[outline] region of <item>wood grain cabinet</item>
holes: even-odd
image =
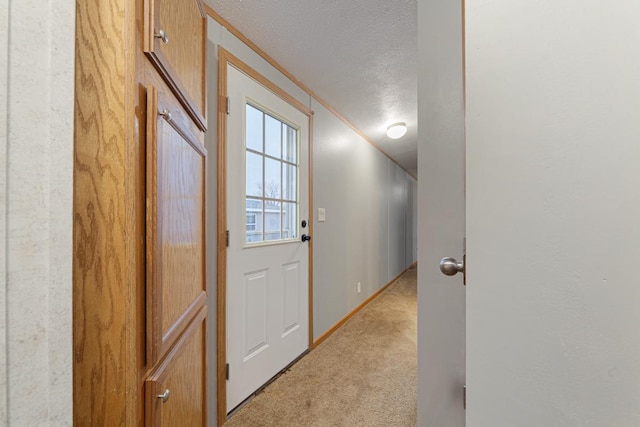
[[[206,49],[207,23],[201,0],[133,0],[121,2],[79,1],[76,5],[76,40],[74,150],[74,268],[73,300],[74,356],[73,363],[74,425],[137,426],[206,426],[207,345],[206,232],[205,214],[206,174]]]
[[[145,424],[149,426],[206,426],[206,298],[205,206],[206,196],[206,150],[204,144],[206,87],[205,82],[206,21],[200,0],[145,0],[144,53],[160,78],[146,86],[146,362],[149,373],[144,382]]]
[[[144,0],[145,8],[144,51],[158,70],[174,90],[177,96],[202,130],[206,130],[206,19],[201,0]]]
[[[145,382],[145,397],[146,426],[165,426],[169,427],[182,426],[206,426],[206,412],[201,409],[206,406],[206,362],[205,358],[206,336],[206,311],[203,307],[166,358],[149,376]]]
[[[154,365],[175,342],[196,313],[204,306],[206,301],[205,260],[205,171],[206,150],[198,138],[199,131],[172,95],[160,92],[152,85],[147,90],[147,303],[146,307],[147,323],[147,364]]]

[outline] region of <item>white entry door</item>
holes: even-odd
[[[637,268],[640,252],[640,30],[640,1],[620,0],[614,2],[537,0],[532,2],[494,1],[466,1],[466,43],[467,277],[467,423],[468,427],[501,426],[640,426],[640,289]]]
[[[308,173],[309,145],[309,117],[233,66],[227,65],[227,90],[230,105],[227,126],[227,223],[229,231],[229,246],[227,252],[226,308],[227,316],[227,361],[229,365],[229,379],[227,383],[227,411],[231,410],[309,348],[309,303],[308,282],[309,243],[302,240],[308,233],[309,177]]]

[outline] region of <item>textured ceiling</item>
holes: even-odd
[[[346,1],[290,0],[271,1],[263,0],[205,0],[213,9],[332,107],[409,172],[417,177],[417,39],[416,0],[350,0]],[[388,125],[400,121],[407,122],[408,134],[398,140],[390,140],[385,133]]]

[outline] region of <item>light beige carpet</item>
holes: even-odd
[[[416,367],[417,363],[416,346],[417,337],[416,300],[416,268],[409,270],[384,292],[325,341],[304,357],[250,401],[225,423],[225,427],[246,426],[386,426],[416,426]]]

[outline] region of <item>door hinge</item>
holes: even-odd
[[[463,385],[463,409],[467,410],[466,409],[467,403],[467,389],[466,385]]]
[[[229,115],[230,113],[230,99],[227,95],[226,100],[226,114]]]
[[[230,374],[230,368],[228,362],[226,365],[226,380],[229,380]]]
[[[229,230],[226,230],[226,234],[225,232],[226,238],[226,247],[229,247],[230,235]]]

